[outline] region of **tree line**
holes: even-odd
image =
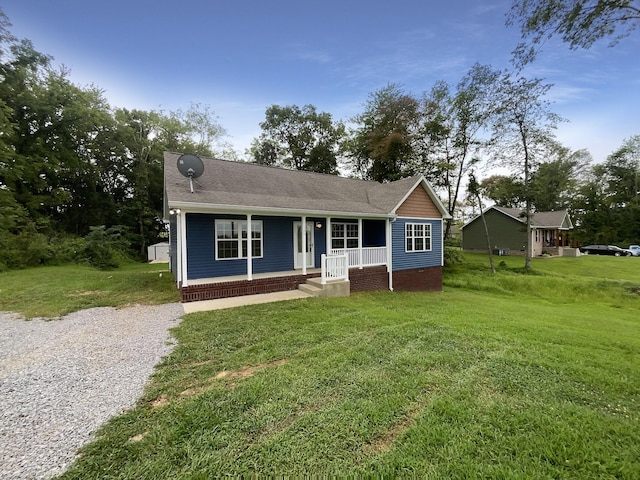
[[[163,151],[193,152],[197,154],[226,156],[225,131],[209,107],[195,104],[184,110],[170,111],[111,108],[98,86],[80,87],[70,82],[68,70],[52,68],[52,57],[37,51],[29,40],[15,38],[11,33],[9,19],[0,10],[0,252],[0,269],[72,261],[113,264],[118,262],[114,255],[144,259],[147,246],[158,241],[166,234],[162,220],[163,184]]]
[[[533,212],[568,208],[577,227],[573,238],[582,243],[627,243],[640,241],[640,214],[638,178],[640,163],[640,135],[626,140],[604,163],[594,164],[587,151],[571,151],[557,142],[554,131],[561,119],[554,113],[546,95],[552,85],[522,76],[518,67],[511,71],[475,64],[454,86],[439,80],[429,90],[416,95],[393,83],[370,94],[359,114],[341,121],[311,105],[272,105],[266,109],[262,132],[243,156],[233,151],[226,141],[226,132],[210,107],[196,104],[182,111],[112,109],[97,86],[80,87],[69,81],[69,71],[52,66],[52,57],[35,50],[30,41],[12,36],[9,21],[0,9],[0,250],[0,269],[69,261],[84,261],[101,266],[117,265],[118,255],[142,259],[148,246],[167,235],[162,220],[163,181],[162,158],[166,150],[331,174],[343,174],[383,182],[421,173],[440,191],[453,221],[459,221],[467,211],[473,212],[480,195],[500,205],[523,208],[529,221]],[[533,45],[520,44],[514,53],[519,66],[534,59],[540,39],[531,28],[534,23],[522,21],[523,38],[533,34]],[[515,2],[509,21],[526,14],[548,19],[549,0],[534,2]],[[497,165],[509,172],[477,180],[477,176]],[[473,173],[473,190],[467,193],[465,184]],[[553,28],[540,20],[540,28]],[[453,223],[446,224],[447,237]]]

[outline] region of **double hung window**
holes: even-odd
[[[331,249],[345,249],[358,248],[358,223],[331,223]]]
[[[431,251],[431,224],[407,223],[406,226],[406,251],[408,252]]]
[[[248,245],[251,245],[251,253],[253,258],[259,258],[263,256],[263,242],[262,221],[252,221],[250,230],[248,229],[246,221],[236,220],[215,220],[215,256],[216,260],[234,259],[247,258],[247,253]]]

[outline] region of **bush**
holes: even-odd
[[[0,251],[2,251],[0,258],[0,271],[11,269],[20,269],[40,265],[44,263],[53,255],[45,235],[34,231],[25,231],[15,234],[7,232],[0,232]]]
[[[100,226],[90,227],[90,233],[84,237],[84,245],[80,260],[100,269],[105,269],[118,268],[122,262],[128,258],[127,251],[127,243],[122,234],[124,229],[120,226],[111,227],[107,229],[104,225]]]
[[[449,246],[444,246],[444,265],[449,266],[461,263],[464,261],[464,255],[461,248]]]

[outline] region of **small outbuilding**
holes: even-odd
[[[148,246],[147,250],[148,252],[148,262],[169,262],[169,242],[161,242]]]

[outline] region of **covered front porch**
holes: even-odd
[[[326,259],[345,258],[346,269],[386,266],[390,271],[391,259],[391,218],[370,218],[302,216],[278,216],[272,215],[189,212],[173,211],[179,241],[171,264],[177,273],[176,277],[179,288],[232,281],[252,281],[266,278],[297,275],[305,276],[323,272],[322,268],[327,266]]]

